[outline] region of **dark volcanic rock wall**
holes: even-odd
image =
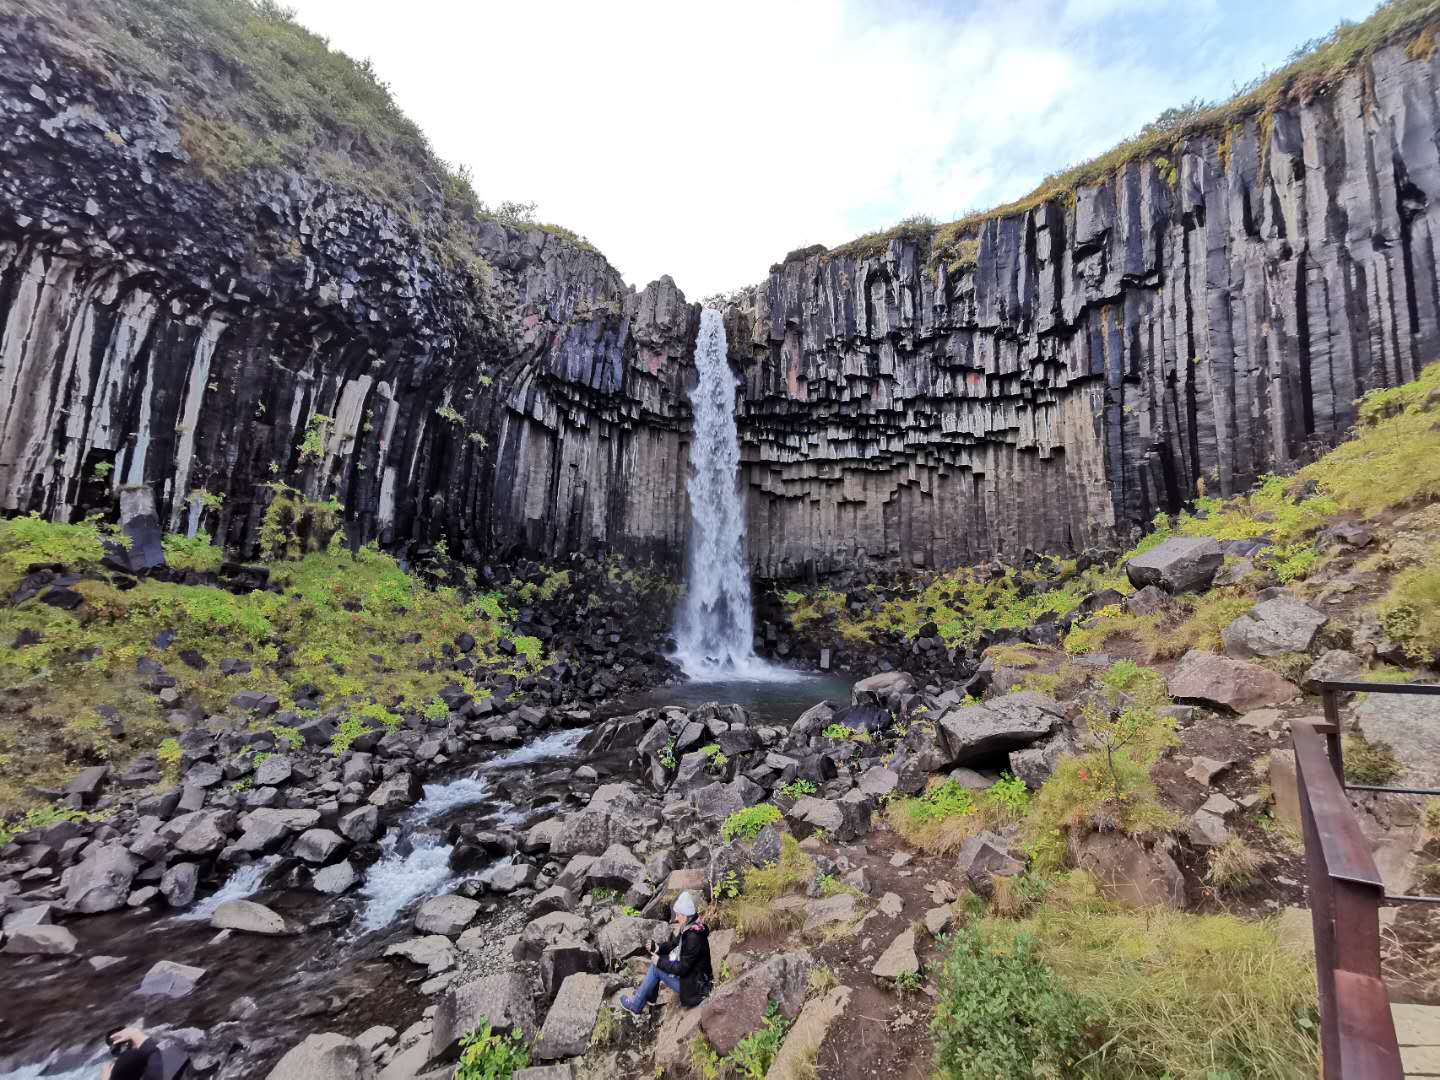
[[[1174,158],[1128,164],[1107,182],[1028,212],[985,222],[972,265],[955,273],[931,265],[918,245],[895,239],[879,257],[814,256],[789,262],[728,313],[731,345],[747,384],[742,424],[753,562],[767,577],[846,568],[870,558],[932,568],[1030,548],[1069,552],[1123,535],[1197,492],[1230,493],[1343,433],[1363,390],[1404,381],[1439,353],[1436,227],[1440,208],[1436,58],[1410,59],[1402,47],[1389,47],[1324,95],[1187,144]]]
[[[339,498],[351,537],[401,548],[445,537],[451,552],[477,558],[518,545],[541,554],[559,554],[596,545],[674,560],[683,544],[686,405],[682,382],[699,316],[667,278],[636,294],[600,256],[547,232],[484,224],[461,251],[433,213],[415,215],[293,175],[263,172],[221,181],[204,175],[184,149],[182,117],[161,92],[88,65],[24,19],[0,17],[0,197],[0,509],[69,518],[111,505],[118,487],[151,485],[167,526],[185,527],[197,488],[225,496],[217,527],[228,545],[252,551],[272,481],[288,483],[313,498]]]

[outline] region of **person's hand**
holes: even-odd
[[[135,1047],[139,1047],[145,1040],[146,1036],[142,1029],[135,1027],[127,1027],[114,1032],[110,1037],[111,1045],[128,1042]]]

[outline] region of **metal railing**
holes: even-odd
[[[1440,686],[1345,682],[1321,683],[1325,722],[1291,724],[1315,945],[1324,1079],[1335,1080],[1402,1080],[1404,1074],[1390,1006],[1380,967],[1379,909],[1387,902],[1440,902],[1440,898],[1388,894],[1347,792],[1351,790],[1416,795],[1440,795],[1440,790],[1346,784],[1338,695],[1353,692],[1440,695]]]

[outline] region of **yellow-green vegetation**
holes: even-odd
[[[871,734],[863,729],[855,729],[841,723],[831,723],[824,728],[821,733],[822,737],[837,741],[850,741],[863,744],[869,744],[872,740]]]
[[[1357,730],[1342,737],[1345,779],[1350,783],[1368,785],[1385,785],[1401,774],[1401,766],[1390,745],[1382,741],[1370,742]]]
[[[717,890],[708,921],[715,927],[735,927],[739,939],[784,928],[793,928],[803,921],[803,913],[799,907],[777,906],[776,901],[803,891],[815,876],[815,864],[800,848],[797,840],[789,832],[781,835],[781,855],[778,861],[767,866],[746,868],[738,881],[723,882]]]
[[[983,655],[992,661],[995,666],[1024,669],[1037,666],[1040,662],[1040,655],[1036,647],[1024,644],[1007,643],[990,646]]]
[[[336,749],[368,729],[399,723],[399,713],[432,707],[439,690],[450,682],[476,693],[473,677],[446,670],[422,671],[422,663],[467,630],[478,642],[472,657],[484,672],[524,675],[545,663],[539,639],[515,638],[517,657],[503,656],[495,645],[509,630],[510,609],[499,592],[466,597],[451,587],[430,588],[373,547],[354,553],[332,546],[293,562],[273,564],[271,580],[280,588],[237,595],[214,587],[178,585],[151,579],[124,591],[104,580],[83,580],[75,586],[86,602],[69,612],[33,600],[0,609],[0,639],[13,642],[24,630],[34,643],[0,652],[0,681],[26,694],[28,714],[0,716],[0,801],[0,811],[14,811],[30,804],[26,788],[61,786],[78,765],[160,746],[169,733],[163,708],[136,668],[141,660],[159,662],[176,681],[183,696],[209,711],[223,710],[234,693],[247,689],[272,694],[288,709],[304,687],[318,689],[323,707],[346,709]],[[64,525],[23,517],[0,522],[0,589],[11,593],[30,565],[59,562],[79,571],[95,568],[103,554],[103,532],[95,523]],[[125,742],[111,733],[97,709],[109,706],[125,718]],[[240,657],[253,665],[249,673],[223,676],[218,663]],[[167,650],[154,644],[161,631],[172,631],[175,639]],[[179,659],[181,651],[200,661],[202,670]]]
[[[813,781],[802,779],[797,779],[782,785],[775,794],[791,800],[797,800],[802,797],[816,794],[817,786]]]
[[[219,570],[224,559],[224,551],[215,545],[207,532],[199,530],[194,537],[186,537],[175,534],[167,534],[161,539],[167,565],[173,569],[193,571],[199,573],[213,573]]]
[[[1343,510],[1372,516],[1395,506],[1406,506],[1440,498],[1440,428],[1435,424],[1440,407],[1440,364],[1431,364],[1412,382],[1393,388],[1370,391],[1360,402],[1355,435],[1300,472],[1301,480],[1311,480]]]
[[[834,249],[821,260],[843,254],[861,258],[881,255],[892,240],[901,239],[928,245],[931,265],[947,265],[954,272],[965,268],[966,244],[990,220],[1028,211],[1055,199],[1074,207],[1077,189],[1105,182],[1125,165],[1147,161],[1170,186],[1178,182],[1174,166],[1186,141],[1203,135],[1217,140],[1222,168],[1228,166],[1234,130],[1252,121],[1260,134],[1262,163],[1267,155],[1275,111],[1306,100],[1352,71],[1380,46],[1396,41],[1406,43],[1412,58],[1424,58],[1434,49],[1433,24],[1440,19],[1440,0],[1390,0],[1362,23],[1342,22],[1329,34],[1302,45],[1284,67],[1259,79],[1222,104],[1196,100],[1166,110],[1137,133],[1101,155],[1046,177],[1033,191],[1008,204],[972,213],[942,226],[925,217],[910,217],[890,229],[867,234]]]
[[[1378,607],[1378,616],[1387,635],[1404,649],[1406,656],[1417,663],[1431,664],[1440,656],[1440,543],[1432,546],[1425,562],[1405,570],[1396,576]]]
[[[727,843],[734,839],[751,840],[755,839],[763,828],[781,820],[783,816],[779,808],[769,803],[763,803],[730,813],[722,825],[721,831],[722,839]]]
[[[33,829],[38,829],[62,821],[97,823],[106,820],[110,815],[110,811],[97,811],[91,812],[50,805],[44,805],[29,810],[10,821],[0,818],[0,848],[7,846],[15,835]]]
[[[1174,614],[1167,618],[1156,615],[1139,615],[1126,612],[1117,605],[1104,608],[1076,624],[1066,637],[1064,645],[1067,652],[1078,655],[1103,650],[1120,638],[1133,642],[1144,660],[1176,658],[1193,648],[1214,651],[1222,649],[1221,631],[1237,618],[1255,606],[1254,598],[1239,587],[1225,587],[1190,596],[1176,598]]]
[[[1274,923],[1216,915],[1193,915],[1156,909],[1136,912],[1089,900],[1078,904],[1046,904],[1021,921],[983,920],[976,937],[1002,956],[1015,955],[1030,941],[1027,954],[1043,963],[1063,987],[1089,1004],[1092,1023],[1086,1053],[1077,1056],[1070,1076],[1207,1080],[1218,1076],[1291,1078],[1314,1077],[1317,1063],[1314,975],[1309,957],[1280,943]],[[975,998],[987,996],[983,981],[963,988]]]
[[[988,788],[978,792],[970,790],[953,780],[934,781],[923,795],[892,799],[885,811],[892,828],[910,845],[930,853],[945,854],[957,851],[970,836],[982,831],[1022,820],[1027,813],[1031,798],[1024,782],[1007,774]]]
[[[1268,862],[1263,852],[1251,846],[1238,836],[1232,836],[1222,844],[1211,849],[1207,856],[1207,868],[1206,881],[1218,892],[1223,894],[1240,892],[1256,882],[1258,873]]]
[[[1043,559],[1034,570],[1008,570],[997,578],[980,569],[963,567],[947,572],[926,575],[859,616],[847,614],[843,595],[825,588],[809,594],[793,591],[782,596],[792,628],[799,629],[821,621],[830,621],[844,639],[858,643],[892,635],[911,640],[930,622],[947,646],[974,645],[983,630],[1016,630],[1051,616],[1062,616],[1074,610],[1088,593],[1108,586],[1129,591],[1121,576],[1092,570],[1076,575],[1073,560]]]
[[[1099,828],[1118,830],[1137,838],[1158,837],[1174,827],[1177,818],[1162,805],[1150,771],[1165,749],[1176,744],[1175,722],[1158,711],[1166,699],[1161,676],[1130,661],[1120,661],[1108,672],[1103,684],[1114,703],[1108,708],[1087,704],[1084,713],[1088,741],[1096,748],[1079,755],[1064,755],[1032,801],[1022,829],[1035,872],[1048,873],[1064,867],[1068,854],[1068,837],[1072,831]]]

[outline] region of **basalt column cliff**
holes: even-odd
[[[264,169],[217,177],[189,148],[196,128],[176,89],[132,80],[113,56],[78,46],[47,20],[20,17],[0,7],[0,111],[4,118],[0,206],[0,509],[71,519],[112,506],[117,489],[150,486],[166,528],[184,529],[201,491],[224,498],[207,523],[232,550],[251,555],[272,484],[286,483],[313,500],[339,500],[350,537],[403,549],[446,539],[450,553],[476,559],[515,547],[551,556],[601,545],[630,554],[675,559],[684,542],[684,375],[699,316],[667,278],[637,293],[594,250],[543,230],[474,223],[459,245],[433,211],[407,212],[295,171]],[[214,57],[212,79],[239,78]]]
[[[770,576],[839,569],[873,558],[933,568],[1021,550],[1074,551],[1121,536],[1198,492],[1232,493],[1344,432],[1362,391],[1411,379],[1420,365],[1440,358],[1436,231],[1440,208],[1436,56],[1429,50],[1393,45],[1308,102],[1278,108],[1180,146],[1173,155],[1130,162],[1096,186],[963,230],[947,257],[933,258],[934,238],[872,238],[829,253],[796,253],[729,309],[730,344],[746,380],[741,428],[749,489],[750,549],[757,572]]]

